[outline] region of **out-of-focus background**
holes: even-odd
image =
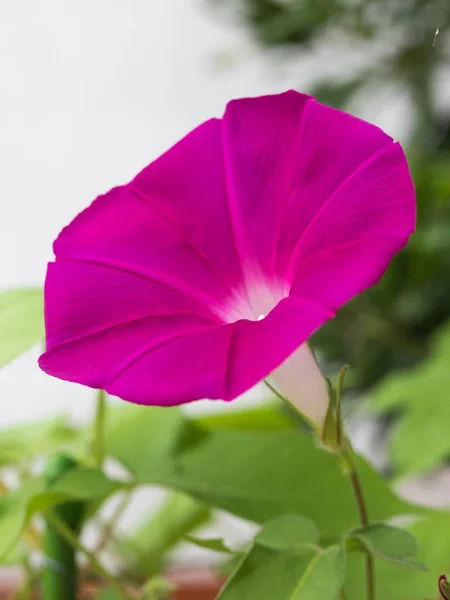
[[[174,0],[162,2],[147,0],[80,0],[74,3],[51,0],[0,1],[0,288],[42,285],[47,261],[52,258],[51,242],[66,223],[98,194],[127,180],[198,123],[223,112],[226,102],[233,97],[277,92],[292,87],[376,123],[402,143],[410,161],[418,197],[418,231],[408,247],[397,257],[380,284],[348,305],[316,335],[315,342],[325,366],[331,373],[347,361],[351,365],[347,409],[356,444],[382,469],[405,482],[402,489],[407,494],[430,503],[450,503],[450,476],[445,468],[450,454],[450,179],[450,5],[449,0]],[[0,428],[67,410],[77,420],[86,419],[93,411],[93,391],[46,377],[37,367],[38,347],[0,372]],[[260,397],[258,390],[244,401]]]

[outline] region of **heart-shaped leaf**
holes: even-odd
[[[297,430],[278,431],[225,428],[210,430],[203,428],[183,417],[178,410],[149,407],[125,406],[120,412],[120,417],[114,425],[108,429],[107,451],[132,472],[138,483],[162,485],[186,493],[207,504],[256,522],[263,523],[277,516],[292,513],[308,516],[316,523],[324,539],[334,541],[346,530],[358,525],[358,517],[351,490],[335,457],[319,449],[311,437]],[[369,513],[373,519],[383,520],[397,514],[424,513],[424,509],[413,507],[395,496],[387,483],[362,459],[357,458],[357,467],[367,499]]]
[[[345,547],[347,551],[361,551],[386,561],[411,567],[419,570],[426,571],[425,565],[412,561],[418,551],[416,540],[410,533],[402,529],[382,523],[372,523],[362,528],[354,529],[346,534],[345,539]]]
[[[345,574],[345,556],[340,546],[332,546],[326,549],[322,549],[314,545],[306,545],[297,549],[288,551],[276,551],[256,543],[241,562],[219,595],[218,600],[241,600],[245,598],[262,600],[335,600],[344,582]]]
[[[313,521],[307,517],[294,514],[287,514],[278,517],[267,522],[256,536],[255,541],[260,545],[277,550],[288,550],[297,548],[306,544],[317,544],[319,537],[319,532]]]

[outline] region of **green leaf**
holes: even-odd
[[[326,540],[334,541],[346,530],[358,525],[358,517],[351,489],[335,457],[318,448],[311,436],[295,430],[273,431],[226,429],[208,431],[183,418],[178,410],[131,407],[131,410],[123,411],[115,433],[109,436],[108,452],[133,473],[138,483],[162,485],[191,495],[199,500],[247,519],[261,523],[280,515],[294,513],[308,516],[315,522]],[[369,513],[374,520],[385,520],[393,515],[425,511],[407,504],[395,496],[385,481],[362,459],[357,459],[357,467],[367,499]]]
[[[118,481],[113,481],[107,478],[102,471],[95,468],[78,467],[73,469],[59,479],[56,484],[52,486],[47,490],[31,498],[28,504],[27,511],[27,519],[31,518],[36,512],[44,512],[53,506],[65,502],[73,500],[91,501],[102,500],[123,488],[124,484]]]
[[[190,535],[186,535],[185,538],[188,542],[199,547],[217,552],[222,553],[232,554],[234,552],[226,546],[224,542],[221,538],[209,538],[211,539],[203,538],[199,538],[195,536]]]
[[[135,526],[130,534],[121,540],[121,544],[127,550],[134,569],[146,577],[161,571],[162,562],[168,551],[183,539],[185,535],[209,521],[211,517],[211,511],[209,507],[184,494],[173,492],[158,510],[145,515]]]
[[[132,473],[145,470],[145,463],[150,461],[149,468],[154,468],[169,455],[184,426],[185,420],[179,408],[164,408],[151,406],[123,405],[109,410],[106,417],[105,447],[106,453],[115,457]]]
[[[122,488],[125,484],[119,481],[109,479],[101,470],[95,468],[79,467],[70,471],[59,480],[51,489],[65,494],[76,500],[87,500],[95,498],[108,496]]]
[[[0,368],[19,356],[43,339],[44,335],[43,308],[43,298],[41,289],[19,289],[0,292]]]
[[[407,569],[402,566],[378,560],[375,565],[376,585],[376,600],[423,600],[437,597],[437,583],[439,576],[449,570],[450,544],[450,513],[443,514],[434,514],[409,525],[408,530],[415,538],[419,549],[417,559],[424,563],[428,568],[427,572],[416,570]],[[364,558],[358,553],[348,555],[348,573],[346,579],[346,594],[348,600],[361,600],[365,593],[365,575]]]
[[[386,561],[411,567],[424,571],[427,569],[420,563],[416,563],[411,559],[416,556],[418,550],[416,540],[410,533],[405,530],[382,523],[373,523],[363,527],[352,530],[345,535],[345,546],[347,551],[361,551]]]
[[[241,600],[245,598],[263,600],[335,600],[343,584],[345,575],[345,557],[341,548],[337,546],[333,546],[324,550],[313,545],[288,551],[277,551],[255,544],[239,565],[219,595],[218,600]]]
[[[27,516],[27,509],[28,503],[32,497],[41,492],[44,488],[44,482],[41,478],[29,481],[18,490],[0,497],[0,562],[4,565],[19,540],[25,524]]]
[[[448,433],[448,424],[450,420],[450,405],[447,391],[450,387],[450,324],[443,328],[435,342],[435,348],[429,359],[415,370],[391,375],[370,394],[371,404],[380,412],[388,412],[399,409],[403,412],[392,432],[390,448],[392,458],[401,475],[426,472],[434,468],[445,460],[450,453],[450,437]]]
[[[293,549],[306,543],[317,544],[319,540],[319,532],[316,526],[312,520],[300,515],[292,514],[290,515],[282,515],[266,523],[258,534],[256,535],[255,540],[258,544],[276,550],[286,550]]]
[[[284,404],[278,400],[263,405],[244,409],[232,410],[195,417],[194,420],[200,427],[211,430],[228,428],[273,430],[277,430],[292,429],[299,425],[299,419],[294,411],[292,411]]]
[[[31,460],[43,455],[59,451],[65,448],[73,448],[81,442],[83,435],[81,431],[70,425],[66,416],[58,416],[58,417],[30,423],[6,429],[0,430],[0,464],[10,465],[18,463],[24,460]]]
[[[62,477],[55,485],[48,489],[42,479],[31,480],[22,488],[15,492],[0,498],[0,559],[2,560],[17,544],[25,527],[36,513],[45,511],[58,504],[74,500],[92,501],[103,500],[125,486],[122,482],[109,480],[100,470],[80,467],[72,470]]]

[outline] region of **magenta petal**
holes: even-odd
[[[233,336],[228,357],[227,372],[228,383],[226,387],[227,393],[224,398],[231,399],[237,396],[268,375],[287,358],[327,320],[332,316],[330,312],[320,306],[302,298],[295,298],[291,297],[280,301],[274,309],[263,319],[259,321],[252,321],[242,320],[235,323]]]
[[[229,204],[236,244],[243,266],[250,269],[259,267],[265,275],[273,276],[280,223],[285,213],[285,208],[299,165],[299,156],[302,145],[302,119],[308,103],[314,100],[309,96],[290,91],[280,95],[238,100],[229,103],[223,119],[223,140]]]
[[[293,280],[291,294],[300,295],[335,310],[358,293],[377,282],[384,272],[392,257],[405,245],[415,227],[415,212],[414,189],[403,152],[398,144],[391,144],[377,153],[369,160],[343,185],[300,240],[291,258],[289,278]]]
[[[221,153],[220,122],[210,121],[194,131],[171,150],[149,166],[130,184],[116,188],[98,198],[67,227],[63,230],[53,246],[56,258],[121,270],[167,287],[199,304],[201,314],[206,306],[226,322],[244,316],[239,306],[247,307],[239,288],[242,276],[238,266],[233,238],[230,229],[228,207],[223,178],[223,163]]]
[[[114,393],[113,381],[119,377],[121,373],[132,372],[132,367],[141,361],[148,366],[154,357],[166,347],[170,347],[177,340],[194,332],[198,332],[211,327],[211,322],[192,315],[167,315],[165,316],[148,316],[111,326],[95,333],[82,336],[58,345],[49,350],[41,356],[39,363],[42,369],[54,376],[97,388],[105,389]],[[128,382],[129,388],[124,397],[136,402],[152,404],[171,404],[170,398],[160,397],[157,388],[149,376],[152,369],[143,379],[129,377]],[[170,360],[171,373],[177,365]],[[175,389],[175,381],[173,375],[169,380]]]
[[[135,321],[149,316],[162,317],[183,315],[198,316],[211,324],[216,324],[221,322],[208,308],[207,304],[200,304],[173,288],[167,287],[159,282],[140,277],[121,269],[88,263],[59,260],[48,265],[45,289],[45,319],[47,335],[47,349],[97,333],[115,326]]]
[[[236,248],[231,221],[225,177],[222,144],[222,126],[220,120],[210,120],[198,127],[140,173],[128,187],[169,222],[173,224],[179,235],[180,252],[172,257],[183,277],[209,293],[215,292],[216,296],[223,298],[233,293],[233,302],[245,302],[245,296],[242,290],[242,271]],[[197,260],[195,264],[186,262],[184,254],[194,251]],[[216,284],[211,287],[211,276],[207,279],[202,274],[208,268],[216,277]],[[200,267],[200,260],[205,264]]]
[[[267,376],[322,324],[329,316],[326,311],[307,301],[297,298],[284,299],[265,319],[258,321],[243,320],[227,325],[217,325],[193,316],[164,316],[143,318],[117,325],[58,346],[44,354],[40,360],[41,367],[55,376],[94,387],[100,387],[115,395],[137,403],[166,405],[179,404],[205,397],[231,400],[239,395]]]
[[[277,272],[290,279],[292,273],[286,273],[292,266],[292,255],[298,252],[297,247],[305,245],[305,237],[309,237],[311,229],[316,227],[317,222],[331,218],[327,210],[343,186],[347,186],[364,165],[385,148],[393,147],[393,140],[378,128],[348,114],[322,105],[314,101],[309,101],[305,108],[301,125],[301,148],[297,156],[297,167],[289,196],[286,201],[283,219],[280,225],[277,252]],[[342,219],[353,207],[342,202],[339,206],[339,214],[334,213],[332,218]],[[371,207],[362,192],[359,199],[369,212]],[[399,163],[407,171],[406,161],[402,159]]]
[[[138,403],[172,405],[206,397],[230,400],[273,372],[280,387],[298,391],[298,406],[321,424],[327,404],[323,381],[304,343],[323,322],[332,317],[342,304],[380,278],[392,256],[405,244],[415,224],[414,190],[402,149],[380,129],[344,113],[322,106],[310,97],[292,91],[278,95],[230,102],[222,120],[213,119],[198,127],[126,185],[114,189],[99,198],[64,229],[54,245],[56,260],[49,265],[45,290],[47,351],[40,359],[41,368],[54,376],[96,387]]]

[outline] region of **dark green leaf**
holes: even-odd
[[[336,546],[324,549],[311,545],[289,551],[276,551],[256,544],[244,558],[219,595],[219,600],[238,600],[254,598],[261,600],[335,600],[343,584],[345,575],[345,557],[340,547]]]
[[[421,563],[417,563],[412,560],[416,555],[418,550],[416,541],[410,533],[402,529],[381,523],[374,523],[363,527],[354,529],[345,535],[345,546],[347,551],[361,551],[372,555],[383,560],[427,571]]]
[[[19,356],[44,338],[43,304],[43,298],[41,289],[19,289],[0,292],[0,368]]]
[[[287,550],[294,549],[305,544],[317,544],[319,540],[319,532],[316,526],[312,520],[304,516],[293,514],[288,515],[282,515],[267,522],[256,536],[255,541],[260,545],[277,550]]]

